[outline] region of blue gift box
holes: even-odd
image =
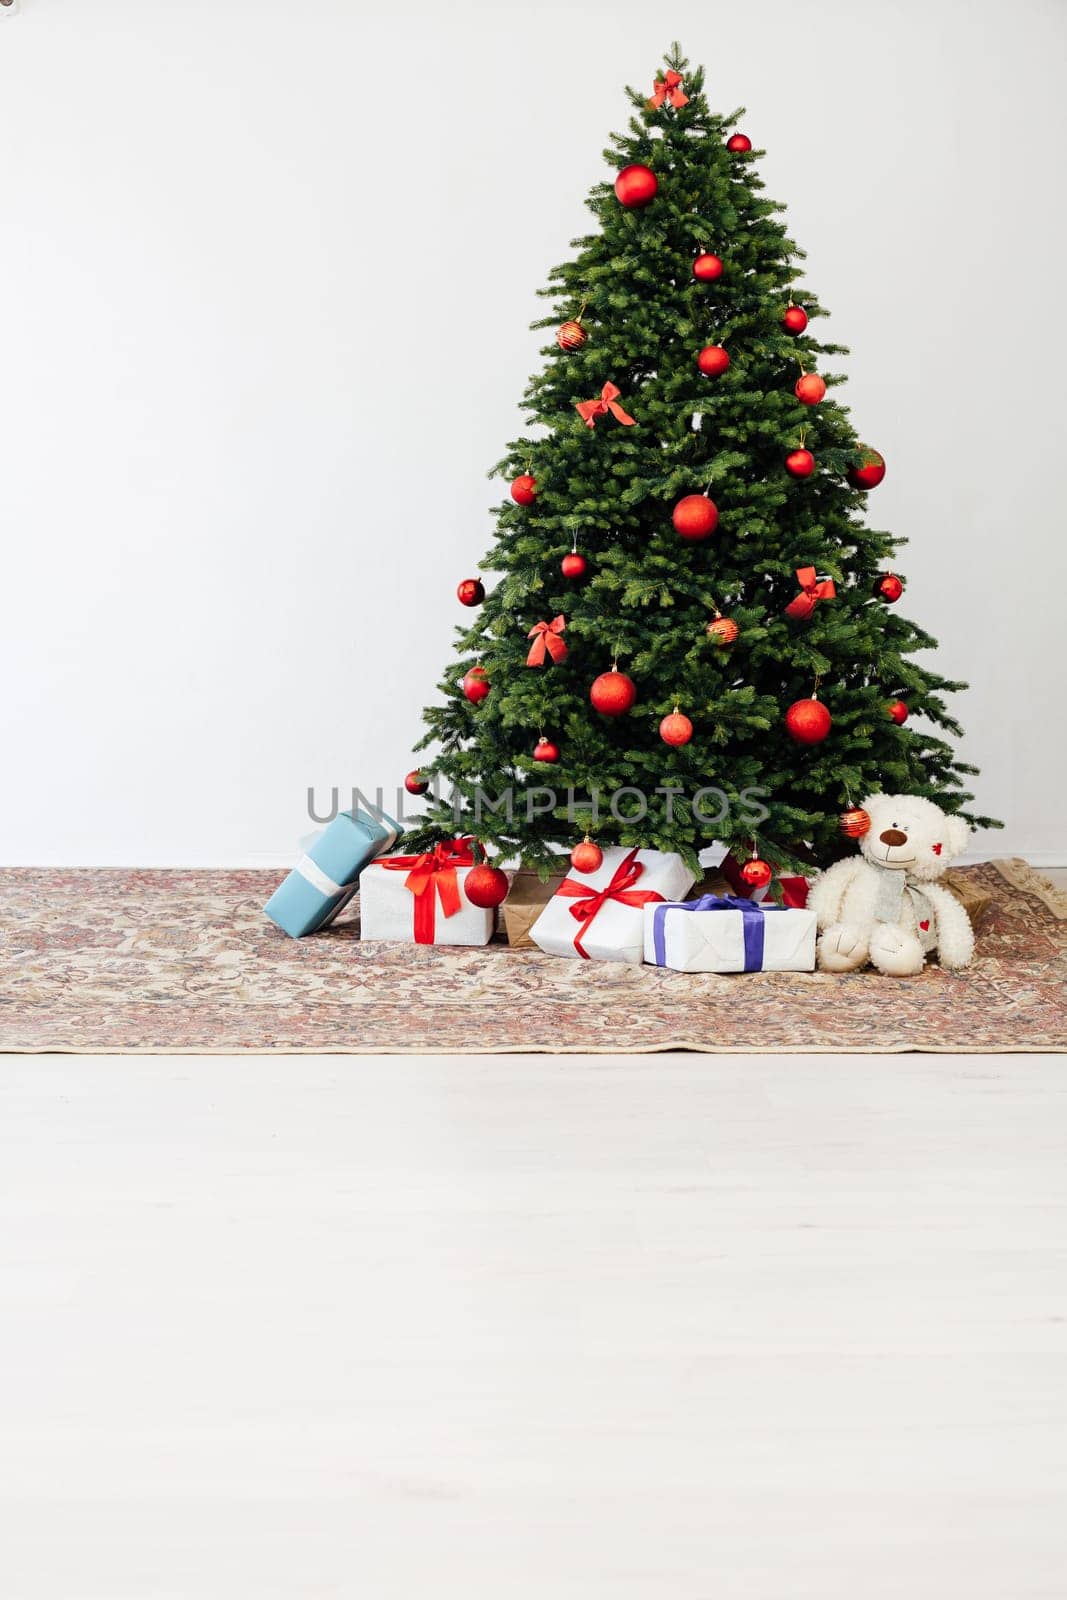
[[[371,814],[360,810],[338,814],[276,890],[264,908],[268,917],[283,931],[297,939],[326,927],[355,893],[360,871],[366,864],[391,847],[401,831],[397,823],[384,813]]]

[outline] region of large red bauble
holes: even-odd
[[[603,852],[600,846],[588,839],[574,846],[570,854],[571,864],[576,871],[582,873],[591,873],[597,871],[603,862]]]
[[[827,736],[833,723],[830,714],[825,706],[815,698],[800,699],[790,706],[785,716],[787,730],[792,738],[802,744],[814,744],[822,742]]]
[[[848,473],[848,481],[855,488],[867,491],[881,483],[887,473],[884,459],[879,452],[862,445],[866,458],[862,466],[850,469]]]
[[[508,894],[509,884],[506,873],[501,870],[486,863],[481,863],[470,869],[463,881],[463,892],[470,903],[482,909],[491,909],[501,904]]]
[[[818,404],[825,396],[827,388],[825,381],[817,373],[806,373],[799,378],[795,386],[795,395],[802,403],[810,405]]]
[[[888,603],[894,603],[901,597],[904,587],[902,580],[894,574],[890,573],[879,576],[876,580],[873,589],[874,596]]]
[[[420,796],[425,794],[429,791],[430,783],[423,778],[419,769],[414,769],[405,776],[404,787],[407,792],[413,795]]]
[[[658,183],[655,173],[648,167],[642,164],[636,163],[623,168],[617,175],[614,186],[616,197],[622,205],[628,208],[639,208],[645,206],[655,198],[658,190]]]
[[[535,747],[533,753],[533,759],[537,761],[552,764],[557,763],[560,758],[560,749],[554,742],[546,738],[541,737]]]
[[[782,326],[786,331],[796,334],[804,332],[808,323],[808,315],[802,306],[789,305],[782,316]]]
[[[581,349],[587,341],[588,335],[578,320],[566,321],[558,330],[556,337],[559,347],[567,352],[574,352]]]
[[[586,574],[588,566],[586,558],[580,553],[575,550],[563,556],[561,563],[561,571],[563,576],[569,579],[577,579],[582,577]]]
[[[705,375],[716,376],[726,371],[730,365],[730,356],[723,346],[714,345],[705,347],[698,354],[698,366]]]
[[[748,153],[752,148],[752,143],[748,136],[742,133],[738,133],[729,138],[726,145],[727,150],[731,153]]]
[[[769,863],[755,855],[743,863],[740,869],[740,876],[745,884],[752,889],[759,889],[769,884],[773,876],[773,870]]]
[[[675,506],[672,515],[673,526],[682,539],[692,542],[703,540],[714,532],[718,523],[718,511],[715,505],[706,494],[693,494],[682,498]]]
[[[525,506],[530,504],[537,498],[536,479],[528,474],[522,474],[513,481],[510,488],[511,496],[516,503]]]
[[[901,699],[894,699],[887,704],[887,712],[891,720],[898,725],[902,725],[908,717],[908,707]]]
[[[870,831],[871,825],[871,818],[868,812],[862,808],[852,808],[842,813],[839,820],[840,831],[848,838],[860,838]]]
[[[731,618],[718,615],[707,624],[706,631],[709,638],[718,645],[724,647],[730,645],[735,642],[739,635],[739,629],[737,623]]]
[[[629,711],[635,703],[637,695],[636,686],[628,675],[615,669],[599,675],[590,688],[590,701],[594,708],[603,714],[610,716],[622,715]]]
[[[693,734],[693,725],[690,718],[676,710],[662,719],[659,728],[660,737],[667,744],[673,746],[681,746],[689,742]]]
[[[487,697],[490,691],[490,683],[483,667],[475,665],[464,677],[462,681],[462,689],[467,699],[472,703],[479,703]]]
[[[719,279],[723,272],[723,263],[720,257],[712,253],[703,252],[694,259],[692,270],[694,277],[701,281],[714,281]]]
[[[804,448],[800,448],[791,452],[785,459],[785,465],[788,472],[793,476],[801,479],[810,477],[815,470],[816,463],[814,455],[808,450]]]
[[[462,604],[469,607],[477,606],[483,602],[485,597],[485,589],[481,581],[477,579],[468,579],[462,581],[457,588],[457,597]]]

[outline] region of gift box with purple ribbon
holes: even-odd
[[[816,917],[812,911],[754,902],[736,895],[706,895],[692,901],[651,904],[644,906],[645,962],[685,972],[813,971],[815,965]]]

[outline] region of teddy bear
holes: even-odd
[[[974,932],[964,906],[937,880],[966,845],[970,833],[965,823],[924,797],[875,793],[863,800],[862,807],[870,816],[870,828],[859,840],[860,855],[838,861],[815,880],[806,903],[815,913],[821,933],[818,944],[818,964],[826,971],[847,973],[870,962],[883,974],[896,977],[920,973],[927,954],[936,950],[942,968],[965,968],[974,954]]]

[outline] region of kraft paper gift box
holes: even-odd
[[[688,902],[647,905],[643,910],[645,962],[683,972],[809,971],[814,970],[817,926],[814,911],[755,902],[734,896],[707,895]]]
[[[535,947],[529,931],[562,881],[564,874],[557,872],[544,882],[532,869],[519,868],[513,876],[508,895],[501,908],[509,947],[531,949]]]
[[[477,907],[467,899],[462,886],[474,863],[470,839],[458,839],[439,844],[433,850],[417,855],[387,857],[371,863],[362,872],[360,882],[361,939],[386,940],[438,945],[486,945],[494,932],[494,909]]]
[[[677,853],[609,846],[603,850],[603,862],[596,872],[566,876],[530,930],[532,941],[544,952],[560,956],[640,964],[644,956],[644,907],[648,901],[677,900],[692,886],[696,876]]]
[[[265,907],[266,915],[283,931],[294,937],[303,937],[328,925],[355,893],[363,866],[394,843],[400,832],[398,824],[384,813],[372,815],[361,809],[336,816],[270,898]]]

